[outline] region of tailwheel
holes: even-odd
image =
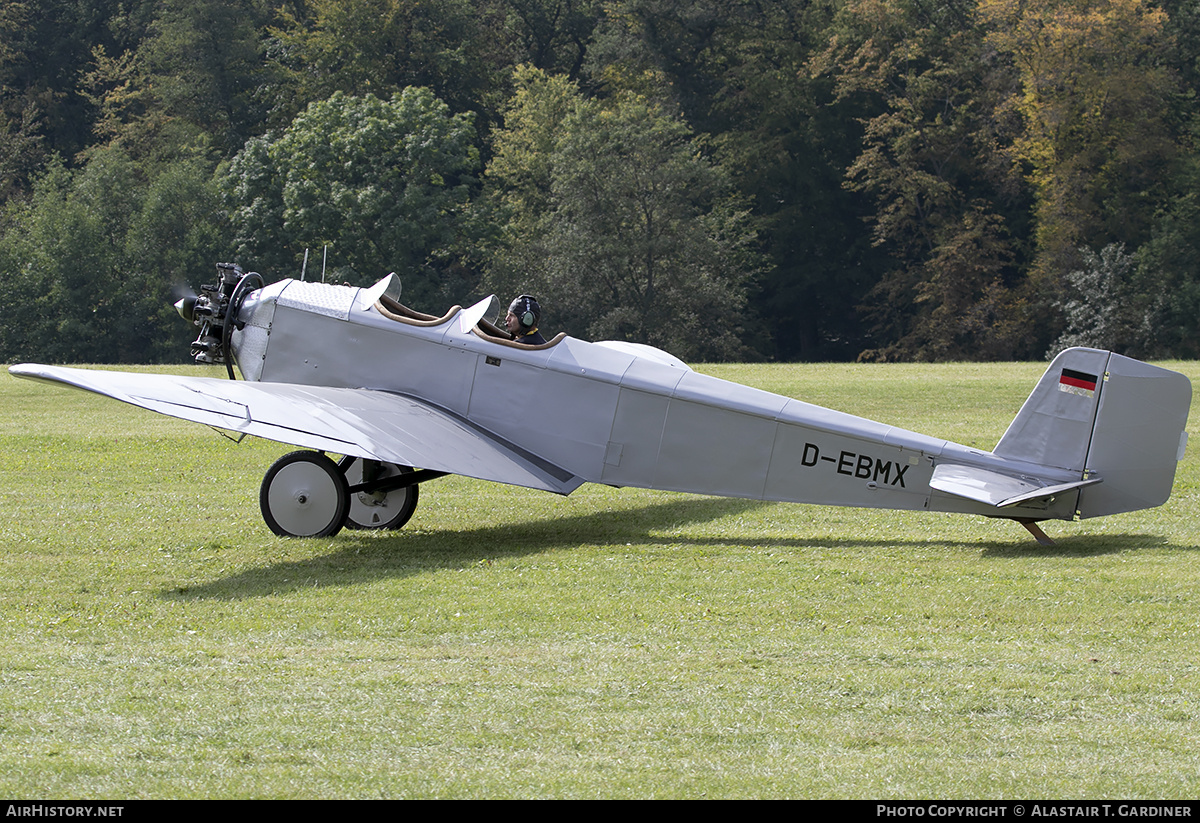
[[[266,473],[260,491],[260,507],[266,524],[276,535],[291,537],[327,537],[335,535],[346,523],[350,505],[350,495],[347,480],[339,468],[327,455],[312,451],[297,451],[286,455],[275,462]]]
[[[338,464],[343,471],[350,487],[373,484],[379,487],[373,491],[361,490],[351,491],[349,514],[346,526],[352,529],[393,530],[402,528],[412,516],[418,503],[419,491],[417,484],[394,487],[384,481],[414,472],[411,467],[354,457],[346,457]]]

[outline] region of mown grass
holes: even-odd
[[[411,525],[393,535],[347,532],[331,540],[278,540],[262,525],[256,501],[261,474],[287,447],[255,440],[237,445],[202,427],[6,376],[0,377],[0,587],[0,795],[17,798],[256,797],[1058,797],[1195,797],[1200,791],[1199,525],[1200,463],[1195,442],[1181,465],[1172,501],[1158,510],[1072,524],[1047,524],[1058,545],[1041,548],[1015,524],[978,518],[767,504],[588,486],[565,498],[450,477],[427,485]],[[968,444],[992,447],[1045,365],[704,366],[709,373]],[[1198,382],[1200,363],[1169,363]]]

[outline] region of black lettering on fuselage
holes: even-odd
[[[889,461],[876,460],[873,479],[878,483],[882,477],[884,483],[889,482],[891,470],[893,464]]]
[[[848,476],[853,474],[851,468],[854,462],[855,453],[846,451],[841,451],[837,466],[837,472]]]
[[[875,461],[870,456],[864,455],[859,455],[856,465],[855,472],[855,477],[862,479],[870,479],[872,476],[872,468]]]
[[[810,443],[806,443],[803,452],[801,464],[806,467],[815,465],[819,456],[819,448]]]
[[[801,466],[812,467],[821,461],[833,464],[835,471],[839,474],[893,486],[906,488],[905,475],[910,466],[846,450],[840,451],[837,457],[821,455],[819,446],[807,442],[802,451]]]

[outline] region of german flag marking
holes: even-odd
[[[1064,368],[1061,373],[1059,383],[1059,390],[1085,397],[1093,397],[1098,380],[1098,376]]]

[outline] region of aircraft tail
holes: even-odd
[[[1149,508],[1163,504],[1170,496],[1177,463],[1183,456],[1187,436],[1185,428],[1191,401],[1191,383],[1184,375],[1106,351],[1072,347],[1056,357],[995,448],[995,455],[1079,473],[1079,479],[1097,481],[1081,488],[1075,516],[1084,518]]]

